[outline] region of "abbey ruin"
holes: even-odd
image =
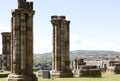
[[[38,81],[38,78],[58,78],[77,77],[102,77],[100,66],[94,65],[90,65],[86,64],[89,63],[83,60],[85,59],[77,58],[73,60],[70,60],[70,21],[66,19],[66,16],[61,15],[59,16],[55,15],[51,16],[50,23],[51,21],[52,33],[52,47],[53,45],[52,52],[52,68],[48,70],[42,69],[41,68],[38,72],[37,70],[37,74],[34,74],[33,67],[33,42],[34,44],[33,38],[34,40],[33,33],[33,20],[35,12],[35,11],[33,8],[33,2],[27,2],[27,0],[18,0],[18,8],[13,10],[12,9],[11,26],[11,32],[3,32],[1,33],[2,39],[2,55],[0,55],[0,69],[4,71],[10,71],[9,75],[7,77],[7,81]],[[104,71],[109,74],[120,74],[120,61],[110,61],[108,66],[105,65]]]

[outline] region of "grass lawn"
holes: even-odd
[[[11,72],[9,71],[2,71],[4,72],[0,72],[0,74],[7,74]]]
[[[6,78],[0,78],[0,81],[6,81]]]
[[[39,79],[39,81],[120,81],[120,74],[115,74],[111,75],[103,73],[102,76],[102,78],[61,78],[47,79]],[[6,81],[6,78],[0,78],[0,81]]]

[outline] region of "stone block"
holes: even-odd
[[[33,74],[32,76],[24,75],[17,75],[12,74],[8,75],[7,81],[38,81],[36,77],[37,76]]]
[[[81,69],[76,70],[74,73],[74,77],[101,77],[101,73],[100,69],[97,68],[97,66],[87,65],[83,65],[79,68]]]
[[[51,71],[50,73],[50,77],[53,78],[62,78],[69,77],[73,77],[73,73],[70,71]]]
[[[44,70],[42,73],[42,78],[50,78],[50,72],[48,70]]]
[[[107,68],[106,73],[111,74],[120,74],[120,61],[110,61],[109,64],[110,66]]]

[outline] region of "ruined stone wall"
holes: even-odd
[[[2,34],[1,32],[2,38],[2,70],[10,70],[11,62],[11,54],[10,52],[11,48],[10,50],[11,46],[11,33],[9,32],[3,32]]]
[[[57,77],[61,77],[65,76],[64,73],[66,72],[70,72],[70,61],[69,57],[70,59],[69,52],[69,27],[70,21],[67,21],[65,16],[53,16],[51,17],[51,21],[53,28],[53,47],[52,62],[52,74],[55,75],[53,76],[58,75]],[[66,76],[68,76],[67,73]],[[58,73],[61,72],[63,73]],[[55,73],[56,71],[56,75]]]
[[[2,55],[0,55],[0,71],[2,68]]]
[[[33,9],[33,2],[26,2],[26,0],[18,0],[18,9],[12,10],[11,27],[11,70],[12,70],[10,75],[8,77],[8,81],[37,81],[37,79],[35,75],[33,73],[33,16],[35,12]]]
[[[53,64],[52,69],[57,70],[55,71],[59,70],[57,71],[63,70],[67,70],[71,69],[69,67],[70,60],[69,59],[69,25],[70,21],[66,21],[65,18],[65,16],[52,16],[51,19],[52,17],[51,23],[52,21],[53,29],[53,62],[52,62]]]
[[[106,73],[111,74],[120,74],[120,61],[109,61],[109,67],[107,67]]]

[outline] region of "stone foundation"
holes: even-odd
[[[7,81],[38,81],[36,77],[36,75],[29,76],[27,75],[19,75],[11,74],[9,75],[8,76]]]
[[[67,72],[63,71],[65,72],[61,71],[51,71],[50,74],[51,78],[62,78],[69,77],[73,77],[73,73],[69,71],[70,72],[65,71]]]
[[[107,69],[106,73],[109,74],[120,74],[120,61],[110,61],[109,63],[109,67]]]
[[[101,74],[100,70],[96,69],[85,69],[87,70],[81,70],[79,75],[78,73],[79,76],[77,77],[101,77]]]
[[[4,74],[0,74],[0,78],[6,77],[10,74],[8,73]]]
[[[50,74],[49,70],[39,70],[36,75],[37,75],[38,78],[50,78]]]
[[[90,66],[86,65],[82,65],[84,66],[81,66],[79,70],[74,71],[74,75],[72,76],[77,77],[101,77],[101,73],[100,69],[97,69],[97,66],[92,66],[88,65]]]
[[[110,66],[109,68],[108,66],[106,73],[111,74],[120,74],[120,67],[116,66]]]

